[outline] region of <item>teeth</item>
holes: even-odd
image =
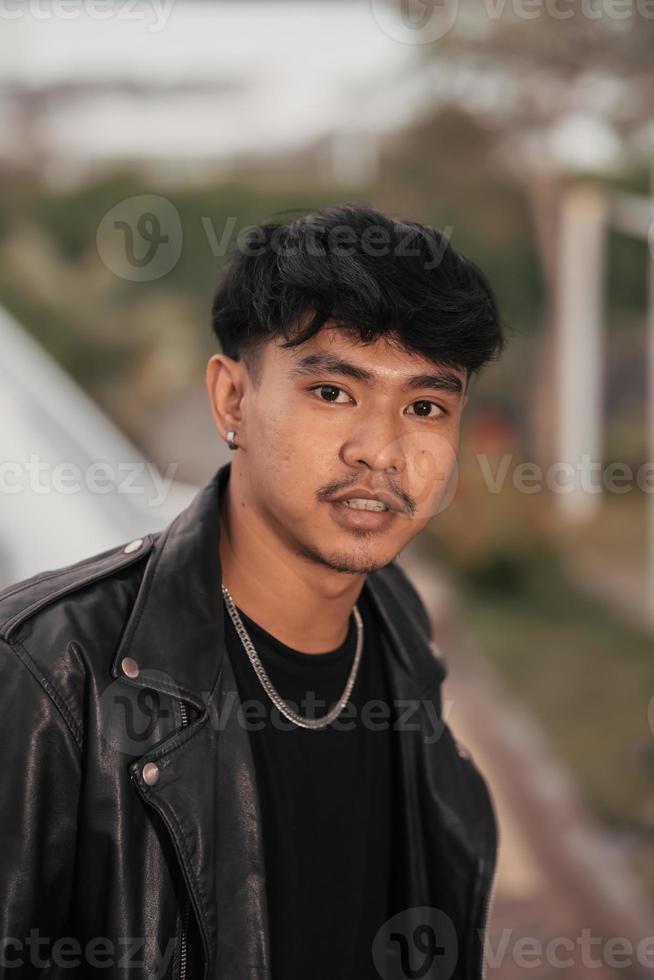
[[[377,500],[364,498],[352,498],[344,501],[347,506],[353,509],[376,511],[384,511],[390,509],[382,502]]]

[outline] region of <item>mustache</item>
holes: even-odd
[[[415,513],[415,504],[408,494],[400,488],[395,487],[391,485],[381,486],[368,487],[371,493],[384,492],[398,499],[402,504],[404,510],[410,514]],[[363,485],[360,481],[356,480],[345,485],[338,483],[329,484],[318,492],[318,498],[320,502],[328,502],[334,496],[353,487]]]

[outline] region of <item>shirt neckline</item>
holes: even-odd
[[[347,636],[340,646],[331,650],[323,652],[307,652],[298,650],[287,645],[267,631],[236,606],[238,612],[249,635],[257,649],[257,639],[265,646],[267,652],[271,650],[281,655],[290,662],[314,669],[340,662],[354,654],[357,633],[354,612],[351,613],[349,623]],[[357,603],[363,619],[362,598],[363,590]],[[228,610],[224,607],[225,614],[229,616]]]

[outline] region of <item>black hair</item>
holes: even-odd
[[[493,291],[481,270],[452,246],[445,234],[426,225],[392,218],[366,205],[341,204],[308,213],[287,223],[269,222],[249,228],[239,235],[236,247],[221,278],[212,303],[212,326],[223,352],[235,360],[243,359],[255,383],[259,377],[259,354],[265,341],[283,337],[283,347],[297,346],[316,334],[328,320],[364,345],[383,337],[404,350],[418,353],[438,364],[466,370],[468,378],[501,353],[506,343]]]

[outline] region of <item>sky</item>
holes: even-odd
[[[44,121],[51,146],[72,152],[79,150],[102,156],[147,152],[162,156],[230,155],[240,152],[280,150],[305,143],[331,130],[391,129],[407,120],[421,98],[420,87],[414,83],[419,50],[387,29],[388,5],[382,0],[236,1],[226,0],[112,0],[108,9],[106,0],[58,0],[59,9],[49,0],[6,0],[21,15],[4,21],[0,42],[0,85],[26,88],[74,82],[88,88],[56,101]],[[55,14],[56,9],[67,11],[67,17]]]
[[[244,154],[270,155],[300,148],[327,134],[342,133],[364,141],[366,134],[394,131],[455,90],[461,79],[473,94],[477,112],[487,99],[506,105],[513,85],[452,71],[449,63],[424,59],[418,33],[403,23],[400,4],[391,0],[0,0],[0,153],[22,142],[15,123],[17,102],[8,92],[57,85],[76,85],[50,101],[40,120],[40,140],[59,159],[154,158],[158,160],[226,160]],[[620,155],[617,140],[596,111],[570,107],[569,118],[558,119],[546,139],[539,135],[534,161],[555,159],[570,167],[608,166]]]

